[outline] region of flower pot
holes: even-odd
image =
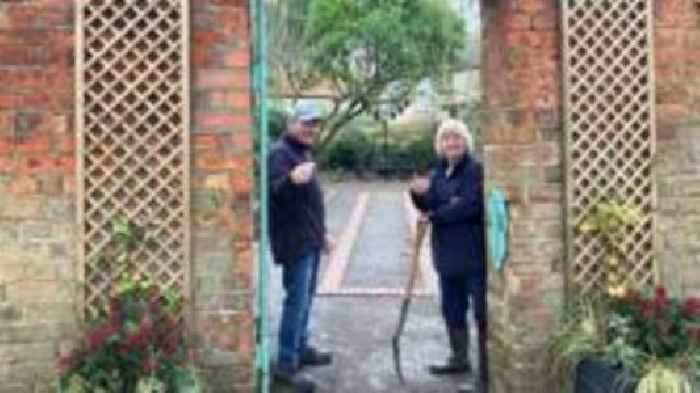
[[[583,359],[577,366],[576,370],[575,393],[634,393],[638,381],[630,376],[625,370],[617,369],[602,361],[595,359]]]

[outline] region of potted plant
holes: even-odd
[[[602,295],[593,300],[582,301],[572,308],[568,315],[568,321],[556,332],[550,345],[550,359],[556,372],[552,376],[569,385],[567,390],[579,393],[690,393],[699,388],[697,384],[700,374],[700,299],[693,297],[682,299],[670,298],[664,287],[659,286],[653,291],[644,292],[628,288],[623,296]]]
[[[633,288],[634,284],[625,279],[621,268],[627,258],[620,246],[625,235],[625,229],[639,221],[640,215],[638,210],[611,199],[597,203],[591,213],[583,218],[577,226],[579,232],[599,236],[606,253],[603,266],[605,272],[602,293],[586,296],[568,308],[560,327],[552,337],[549,347],[549,359],[554,366],[552,376],[565,384],[567,390],[579,393],[692,393],[700,368],[700,304],[699,298],[673,299],[669,297],[665,288],[660,286],[653,291],[641,291]]]

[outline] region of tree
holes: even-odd
[[[311,0],[267,0],[265,4],[268,16],[268,30],[270,38],[268,45],[268,58],[270,70],[270,82],[274,89],[280,89],[284,87],[299,95],[302,89],[310,83],[308,70],[310,66],[305,55],[306,45],[303,39],[306,22]]]
[[[442,80],[458,65],[465,46],[465,22],[445,0],[307,0],[303,3],[306,18],[288,19],[288,23],[278,22],[285,34],[285,50],[277,53],[295,57],[287,60],[277,59],[273,68],[283,71],[289,87],[302,91],[318,85],[330,86],[333,91],[333,107],[320,133],[320,149],[324,148],[348,122],[360,115],[375,110],[378,104],[392,104],[399,106],[410,98],[418,84],[427,78],[436,81]]]

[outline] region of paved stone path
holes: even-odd
[[[437,301],[435,280],[425,242],[417,297],[413,300],[402,341],[402,367],[407,380],[407,385],[400,385],[394,372],[390,341],[397,323],[402,294],[408,275],[412,237],[412,224],[415,220],[415,214],[405,193],[407,185],[400,183],[351,183],[333,185],[326,188],[329,230],[338,241],[334,253],[324,258],[320,277],[320,285],[312,313],[312,341],[319,347],[334,351],[334,365],[308,370],[319,383],[319,393],[385,393],[394,392],[453,393],[466,378],[435,378],[426,371],[428,363],[442,360],[448,355],[446,339]],[[281,285],[281,270],[273,267],[271,287],[271,342],[275,348],[283,292]],[[274,386],[272,392],[288,392],[283,387]]]

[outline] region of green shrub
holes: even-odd
[[[372,138],[360,129],[351,129],[342,134],[324,151],[321,154],[320,160],[322,165],[327,169],[335,170],[340,169],[357,172],[365,169],[371,166],[372,159],[374,155],[374,144]]]

